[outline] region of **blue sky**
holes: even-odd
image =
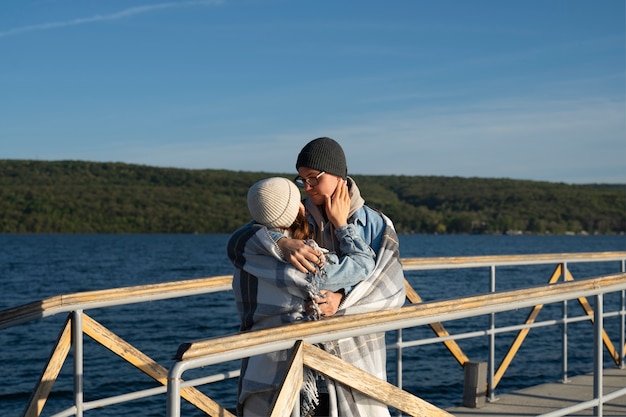
[[[520,179],[572,183],[626,183],[625,12],[624,0],[464,0],[293,1],[281,0],[164,1],[114,0],[2,0],[0,10],[0,159],[115,161],[167,167],[294,173],[296,155],[305,143],[318,136],[337,138],[347,152],[349,173],[380,175],[430,175]]]

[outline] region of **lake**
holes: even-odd
[[[231,274],[232,268],[225,254],[226,235],[0,235],[0,282],[2,287],[1,310],[60,294]],[[87,313],[167,368],[171,365],[171,358],[181,343],[236,332],[239,324],[232,294],[220,293],[88,311]],[[480,255],[626,251],[626,236],[548,236],[400,235],[401,257],[467,256]],[[21,415],[65,320],[64,314],[0,331],[0,362],[4,371],[3,381],[0,387],[0,411],[3,416]],[[442,408],[458,405],[462,398],[463,370],[441,344],[411,348],[405,352],[404,388]],[[527,341],[498,387],[501,392],[560,378],[560,330],[553,328],[532,330]],[[138,372],[104,348],[85,337],[85,400],[156,386],[150,378]],[[489,288],[489,271],[482,268],[467,270],[427,271],[407,272],[406,277],[426,302],[487,292]],[[510,289],[545,284],[556,265],[542,265],[529,268],[513,267],[499,269],[497,289]],[[591,371],[589,322],[570,325],[570,375]],[[163,416],[165,411],[164,396],[131,402],[125,405],[85,412],[89,416],[115,416],[124,415]],[[71,356],[65,364],[43,414],[50,415],[69,406],[72,400]],[[586,263],[569,265],[570,270],[576,279],[620,272],[618,263]],[[223,406],[233,407],[237,381],[231,380],[203,390],[218,399]],[[487,338],[478,338],[458,342],[472,360],[487,360]],[[445,324],[452,333],[458,333],[477,323],[459,321]],[[528,311],[497,319],[500,326],[508,321],[522,323]],[[200,415],[198,411],[184,402],[183,415]],[[502,335],[497,343],[504,351],[511,336]],[[540,319],[559,313],[561,308],[547,309]],[[428,328],[413,330],[413,335],[433,335]],[[225,370],[238,368],[237,362],[215,368]],[[390,355],[390,377],[393,382],[394,364]],[[184,375],[187,378],[202,375],[205,370]],[[607,323],[607,328],[617,327],[616,323]],[[619,302],[607,298],[606,304]],[[572,315],[577,307],[572,303]]]

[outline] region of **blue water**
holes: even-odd
[[[227,235],[0,235],[0,258],[1,310],[59,294],[230,274],[232,270],[224,251]],[[238,321],[231,293],[221,293],[90,311],[86,313],[166,367],[181,343],[236,332]],[[626,236],[446,236],[402,235],[400,239],[402,257],[460,256],[479,255],[620,251],[626,250]],[[66,317],[62,314],[0,331],[0,359],[3,375],[0,385],[0,416],[16,416],[21,414],[48,358]],[[404,353],[404,388],[439,407],[457,406],[462,400],[463,370],[441,344],[411,348]],[[560,378],[560,328],[533,329],[496,391],[503,392]],[[85,336],[85,399],[90,400],[156,386],[153,381]],[[407,272],[406,277],[426,302],[483,293],[489,290],[489,271],[484,268],[460,270]],[[587,322],[569,325],[569,376],[591,371],[591,326]],[[500,268],[497,272],[497,290],[503,290],[545,284],[556,265]],[[117,416],[122,415],[163,416],[165,405],[164,395],[88,412],[87,416]],[[72,361],[69,355],[42,415],[50,415],[70,406],[72,401]],[[620,272],[620,263],[600,263],[570,264],[569,268],[576,279]],[[228,408],[235,404],[236,380],[231,380],[200,388]],[[488,357],[488,339],[482,337],[458,342],[472,361],[486,361]],[[488,317],[444,323],[451,333],[486,328]],[[529,310],[497,315],[497,325],[518,324],[527,318]],[[496,362],[501,359],[515,335],[498,335]],[[561,306],[546,306],[539,316],[540,320],[560,317]],[[619,341],[619,321],[607,319],[606,327],[614,342]],[[405,331],[405,338],[433,335],[429,328]],[[203,415],[193,407],[183,401],[183,415]],[[617,297],[606,297],[605,310],[620,303]],[[394,355],[390,354],[390,379],[395,382]],[[235,369],[239,365],[235,362],[214,368],[220,371]],[[185,373],[186,379],[206,374],[208,369]],[[570,315],[580,315],[580,308],[573,301],[569,307]],[[611,361],[605,358],[605,364],[610,367]]]

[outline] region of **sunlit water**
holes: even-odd
[[[0,235],[0,281],[2,288],[0,310],[59,294],[231,274],[232,268],[225,255],[226,235]],[[166,367],[181,343],[237,332],[238,321],[232,293],[214,294],[88,311],[86,313]],[[402,235],[401,239],[401,257],[461,256],[506,254],[626,251],[626,238],[622,236],[444,236]],[[4,371],[0,389],[0,415],[21,416],[66,318],[63,314],[0,331],[0,362]],[[440,343],[406,350],[403,356],[405,389],[442,408],[461,404],[463,389],[463,369]],[[533,329],[498,387],[503,392],[561,378],[560,328]],[[157,386],[155,382],[85,336],[84,399],[89,400]],[[483,293],[489,290],[489,271],[483,267],[466,270],[407,272],[407,278],[426,302]],[[591,326],[587,322],[569,325],[569,373],[573,375],[591,371],[592,360]],[[556,265],[498,268],[497,291],[546,284]],[[165,396],[158,396],[121,405],[87,412],[87,416],[164,416]],[[72,404],[72,364],[70,353],[43,414],[50,415]],[[620,272],[620,264],[616,263],[592,263],[568,265],[576,279]],[[236,379],[200,388],[229,409],[235,404]],[[472,361],[488,360],[488,339],[481,337],[457,342]],[[486,328],[488,317],[444,323],[451,334]],[[495,317],[498,325],[519,324],[525,320],[528,310]],[[502,357],[515,335],[509,334],[497,337],[497,363]],[[545,306],[538,319],[558,318],[562,312],[560,306]],[[429,328],[405,331],[404,338],[433,336]],[[619,340],[618,320],[607,320],[606,327],[615,340]],[[395,355],[389,354],[389,379],[395,382]],[[183,401],[183,415],[202,415],[198,410]],[[185,379],[205,375],[208,369],[185,373]],[[236,369],[239,363],[235,362],[214,368],[220,371]],[[619,304],[619,299],[607,297],[605,309]],[[578,304],[571,303],[569,309],[572,315],[581,313]]]

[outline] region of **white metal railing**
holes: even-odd
[[[574,279],[568,269],[568,263],[595,262],[603,262],[612,261],[619,262],[621,272],[626,272],[626,259],[616,254],[608,253],[591,254],[587,253],[577,254],[554,254],[502,256],[495,260],[489,256],[481,256],[446,258],[420,258],[407,260],[404,264],[404,271],[440,270],[447,269],[476,268],[488,268],[489,272],[490,293],[494,293],[496,289],[496,269],[501,267],[525,265],[544,265],[557,263],[558,267],[548,283],[566,282]],[[495,319],[495,313],[490,313],[490,327],[485,330],[428,339],[422,339],[418,341],[403,342],[401,330],[398,331],[398,349],[401,353],[403,347],[417,346],[449,340],[457,340],[482,336],[489,336],[489,370],[488,374],[489,398],[492,402],[495,398],[495,388],[497,384],[495,377],[495,354],[496,350],[495,341],[495,335],[518,330],[555,325],[562,325],[562,382],[568,382],[568,360],[567,327],[568,323],[591,320],[592,316],[574,317],[568,317],[567,299],[562,304],[562,318],[558,320],[551,320],[522,325],[496,328]],[[623,370],[626,346],[625,340],[626,328],[625,312],[626,308],[626,294],[621,292],[621,310],[604,315],[604,318],[621,315],[619,342],[619,361],[618,366]],[[397,369],[401,369],[402,355],[397,355]],[[397,380],[398,387],[403,385],[400,371]]]
[[[384,320],[390,314],[384,311],[380,312],[332,318],[328,319],[324,325],[313,328],[312,323],[294,324],[289,332],[289,336],[276,339],[270,336],[265,341],[256,335],[266,331],[249,332],[239,339],[229,338],[227,345],[240,347],[226,352],[219,348],[223,345],[224,338],[210,339],[188,347],[192,353],[187,357],[183,354],[179,354],[179,360],[170,368],[169,375],[167,416],[178,417],[180,413],[180,383],[184,372],[194,369],[222,362],[278,350],[289,349],[299,340],[314,344],[341,338],[395,330],[513,310],[523,308],[592,296],[596,297],[596,317],[602,317],[602,296],[606,293],[611,293],[626,290],[626,273],[610,277],[557,284],[536,289],[518,290],[452,300],[407,306],[392,314],[394,320]],[[597,351],[602,352],[602,338],[603,320],[596,320],[594,326],[594,345]],[[594,357],[594,375],[602,374],[602,361],[597,359],[597,353]],[[594,391],[599,402],[603,401],[602,391],[595,382]],[[308,326],[305,331],[300,332],[296,330],[296,326]],[[273,329],[274,334],[287,333],[282,329]],[[336,324],[337,328],[329,325]]]
[[[231,290],[230,276],[206,278],[108,290],[86,292],[53,297],[0,312],[0,330],[31,321],[69,312],[72,328],[71,347],[74,353],[74,406],[55,414],[55,417],[75,415],[82,416],[83,411],[168,392],[168,415],[175,416],[181,388],[192,387],[238,376],[238,370],[182,382],[179,375],[201,363],[214,361],[225,362],[258,353],[287,348],[297,340],[304,340],[315,343],[339,337],[348,337],[375,331],[400,331],[397,342],[388,347],[397,351],[397,386],[402,387],[402,350],[411,347],[475,337],[494,337],[500,333],[551,325],[562,325],[566,329],[568,323],[584,320],[591,320],[592,316],[582,317],[567,317],[567,301],[581,297],[596,297],[595,306],[602,305],[602,297],[609,292],[621,292],[621,309],[614,311],[592,312],[595,317],[620,317],[619,367],[624,367],[624,330],[626,277],[625,273],[626,252],[606,253],[556,254],[529,255],[429,258],[403,259],[404,271],[489,267],[491,291],[495,290],[496,269],[503,266],[545,264],[558,264],[562,267],[561,279],[568,282],[568,264],[583,262],[619,262],[622,275],[618,276],[617,284],[607,288],[586,290],[581,292],[564,294],[553,294],[548,297],[515,301],[508,304],[483,305],[480,309],[460,313],[458,307],[440,314],[405,318],[363,326],[357,329],[345,329],[338,333],[308,334],[299,338],[270,343],[258,343],[245,351],[237,350],[216,358],[209,356],[176,361],[169,370],[170,377],[151,376],[162,383],[161,387],[137,391],[112,397],[84,402],[83,393],[82,367],[84,358],[82,353],[83,315],[85,310],[189,296]],[[497,312],[558,302],[564,303],[564,313],[562,319],[497,328],[492,321],[489,328],[455,335],[446,335],[420,340],[402,340],[401,329],[484,315],[493,315]],[[585,407],[601,407],[602,401],[610,397],[601,395],[601,381],[594,381],[598,396]],[[489,387],[494,387],[494,361],[495,343],[490,343]],[[24,415],[39,415],[47,398],[40,399],[35,396],[32,401],[39,402],[39,406],[28,408]],[[594,325],[595,347],[602,353],[602,337],[597,337],[596,333],[601,332],[603,320],[599,320]],[[567,377],[567,345],[564,337],[564,376]],[[420,304],[420,308],[437,306],[436,302]],[[323,321],[336,320],[355,321],[356,315],[347,319],[333,318]],[[597,362],[593,367],[597,372]]]

